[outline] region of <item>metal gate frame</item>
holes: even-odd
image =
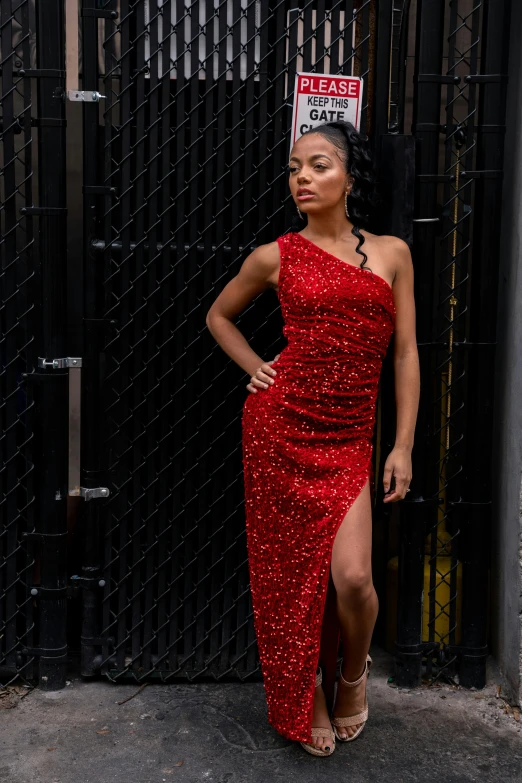
[[[0,676],[9,683],[19,675],[29,681],[38,672],[41,687],[51,689],[64,686],[67,655],[66,632],[66,545],[68,372],[53,362],[66,356],[66,271],[65,135],[63,6],[51,3],[43,18],[42,7],[23,0],[19,3],[1,3],[0,14],[3,144],[0,254],[1,258],[0,414],[1,418],[0,487]],[[32,171],[38,164],[38,178]]]

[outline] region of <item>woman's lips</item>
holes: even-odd
[[[309,200],[315,197],[315,194],[307,193],[303,193],[305,194],[298,195],[297,198],[300,201],[304,201]]]

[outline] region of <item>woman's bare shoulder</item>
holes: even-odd
[[[280,254],[278,240],[257,246],[245,259],[239,271],[238,277],[243,283],[251,285],[256,284],[262,287],[276,287],[280,262]]]
[[[277,240],[269,243],[259,245],[248,255],[243,263],[243,269],[247,272],[265,277],[270,275],[277,270],[280,262],[280,252]]]
[[[280,253],[278,240],[275,241],[259,245],[253,250],[249,257],[254,257],[255,261],[259,263],[265,263],[268,261],[279,260]]]
[[[383,252],[388,256],[393,258],[397,270],[403,267],[411,266],[412,264],[411,252],[408,243],[399,237],[392,235],[381,235],[376,238],[378,241]]]
[[[410,252],[409,246],[406,241],[394,235],[373,235],[384,247],[394,251]]]

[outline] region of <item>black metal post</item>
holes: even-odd
[[[39,204],[26,210],[39,219],[39,256],[41,267],[42,299],[39,356],[50,362],[66,356],[66,279],[67,267],[66,244],[66,191],[65,168],[66,161],[64,88],[65,80],[64,4],[60,1],[44,5],[37,3],[37,68],[36,72],[38,115]],[[36,436],[36,478],[37,530],[41,544],[40,555],[40,581],[34,588],[39,607],[39,646],[35,652],[39,656],[40,688],[47,690],[58,690],[65,686],[67,653],[66,628],[67,447],[68,421],[68,372],[48,365],[33,376],[35,384]]]
[[[422,512],[421,499],[415,494],[422,484],[417,473],[418,461],[422,459],[423,450],[414,448],[412,457],[415,475],[412,484],[412,499],[401,503],[398,586],[397,641],[399,653],[395,661],[397,679],[402,683],[404,678],[409,681],[409,662],[412,656],[416,662],[421,651],[419,633],[419,620],[422,616],[422,569],[425,528],[419,517]],[[382,204],[378,228],[378,233],[398,236],[412,246],[414,207],[416,139],[411,136],[395,134],[385,134],[381,137],[380,152],[379,179]],[[393,371],[387,372],[387,365],[391,362],[393,350],[391,346],[383,368],[382,386],[383,424],[381,445],[389,452],[394,446],[396,421]],[[382,497],[382,484],[378,489]]]
[[[411,246],[414,209],[415,169],[415,140],[412,136],[389,134],[383,134],[380,138],[377,146],[380,152],[378,169],[379,181],[379,190],[382,201],[374,230],[379,234],[398,236]],[[380,443],[383,455],[382,464],[394,445],[396,430],[396,414],[393,367],[394,339],[392,338],[383,366],[381,377],[381,398],[382,422],[380,436]],[[381,504],[380,514],[389,521],[392,511],[389,505]],[[379,588],[376,582],[379,598],[385,609],[388,596],[383,587]],[[379,614],[376,634],[380,631],[388,614],[387,609]],[[377,497],[383,499],[382,472],[377,487]],[[376,561],[376,579],[379,572],[385,573],[385,561],[379,567]],[[404,564],[405,551],[401,557]]]
[[[374,110],[374,123],[373,134],[377,143],[382,134],[386,133],[388,129],[389,94],[390,74],[390,59],[393,0],[380,0],[377,4],[375,53],[375,66],[374,89],[375,93]],[[376,162],[379,163],[379,145],[376,143],[376,151],[377,155]]]
[[[491,470],[494,373],[498,271],[498,231],[502,209],[502,179],[504,126],[506,106],[507,65],[510,15],[510,0],[490,0],[484,7],[481,67],[481,76],[470,78],[478,82],[480,91],[476,170],[481,173],[476,180],[474,250],[471,280],[471,294],[469,366],[469,388],[473,390],[467,401],[468,411],[465,499],[459,505],[463,511],[460,515],[463,583],[460,684],[466,687],[484,688],[486,677],[488,615],[491,506]]]
[[[424,543],[427,519],[436,514],[437,485],[428,487],[429,475],[434,474],[435,458],[430,459],[433,450],[430,440],[433,396],[430,400],[432,369],[432,315],[429,308],[419,308],[417,315],[417,334],[421,371],[421,396],[416,431],[416,443],[411,500],[401,504],[398,591],[398,614],[396,656],[396,681],[399,686],[415,687],[420,683],[423,652],[422,637],[422,611]],[[434,0],[419,0],[417,15],[415,69],[414,80],[415,84],[412,132],[417,139],[418,152],[416,165],[417,181],[412,255],[415,271],[415,295],[417,301],[428,302],[432,300],[434,268],[434,258],[425,251],[435,247],[438,226],[437,193],[438,150],[440,127],[440,105],[444,4]]]
[[[100,173],[102,157],[99,145],[99,103],[93,102],[83,104],[83,119],[84,277],[83,281],[84,333],[82,385],[82,418],[81,441],[82,445],[81,480],[83,488],[92,489],[102,486],[101,470],[102,458],[100,443],[101,383],[101,356],[107,322],[100,318],[100,288],[101,260],[92,243],[97,236],[97,209],[100,199],[112,200],[111,187],[104,188]],[[82,573],[80,583],[82,595],[81,676],[93,676],[99,666],[99,649],[96,638],[99,633],[100,557],[99,539],[101,504],[107,501],[102,498],[90,500],[83,505],[81,514],[83,542]],[[84,0],[82,23],[83,57],[82,70],[82,90],[98,91],[98,20],[95,15],[97,0]]]

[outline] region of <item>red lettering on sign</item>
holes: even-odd
[[[359,94],[360,84],[360,80],[342,79],[336,79],[308,77],[299,77],[299,93],[303,94],[345,96],[357,98]]]

